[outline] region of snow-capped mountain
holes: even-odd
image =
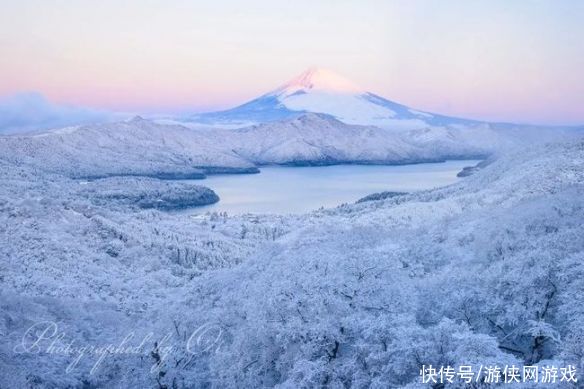
[[[274,121],[297,116],[307,112],[328,114],[348,124],[373,125],[384,128],[397,129],[417,129],[429,126],[466,125],[477,125],[477,121],[455,118],[416,110],[366,91],[343,77],[327,69],[311,68],[274,90],[240,106],[224,111],[203,114],[192,117],[194,121],[227,123],[238,122],[242,123]]]

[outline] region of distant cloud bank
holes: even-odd
[[[104,111],[95,110],[87,108],[55,104],[50,102],[41,94],[34,92],[29,92],[25,93],[19,93],[11,96],[0,98],[0,134],[6,134],[28,132],[62,127],[108,121],[114,118],[114,114]]]

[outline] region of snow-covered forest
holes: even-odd
[[[359,0],[248,0],[74,0],[0,0],[0,389],[584,389],[584,0]]]
[[[0,155],[0,388],[101,388],[346,387],[365,388],[428,387],[420,382],[421,366],[576,366],[579,382],[584,368],[584,145],[580,140],[522,147],[521,152],[504,152],[456,184],[430,191],[372,196],[357,203],[296,216],[207,214],[194,217],[164,209],[217,201],[207,188],[154,178],[116,177],[86,181],[58,172],[58,162],[44,167],[6,154]],[[558,380],[557,387],[577,387]],[[532,387],[518,382],[504,387]],[[457,380],[445,387],[464,387]]]

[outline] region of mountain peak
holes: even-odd
[[[299,75],[277,89],[272,94],[280,96],[288,96],[300,92],[307,93],[311,91],[320,91],[347,94],[360,94],[365,92],[349,80],[328,69],[315,67],[311,67]]]
[[[135,115],[134,117],[129,120],[128,121],[128,122],[133,123],[145,121],[147,120],[143,118],[143,117],[139,115]]]

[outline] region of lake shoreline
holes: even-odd
[[[209,205],[190,207],[184,212],[204,213],[209,212],[226,212],[230,214],[255,213],[260,214],[296,214],[309,212],[321,208],[331,208],[346,203],[353,203],[363,198],[377,193],[392,192],[411,192],[445,186],[456,182],[461,179],[457,175],[468,166],[473,166],[482,161],[475,159],[466,159],[395,165],[365,164],[289,165],[264,165],[259,168],[261,174],[233,174],[209,175],[203,184],[214,191],[220,198],[219,202]]]

